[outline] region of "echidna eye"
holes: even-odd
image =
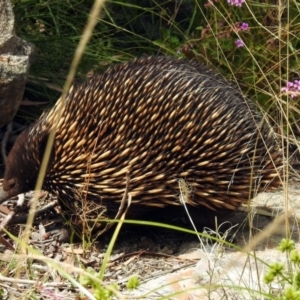
[[[16,185],[16,181],[13,179],[12,178],[9,182],[9,189],[14,189]]]

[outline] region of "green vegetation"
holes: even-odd
[[[294,241],[287,239],[283,239],[280,244],[278,248],[280,251],[287,254],[287,258],[289,263],[287,267],[282,263],[275,262],[269,265],[269,269],[264,277],[264,281],[271,286],[271,283],[277,282],[281,286],[283,291],[281,295],[276,299],[285,300],[300,300],[300,254],[298,250],[296,250]]]
[[[295,120],[299,115],[295,94],[286,97],[284,88],[288,85],[291,92],[300,90],[298,82],[300,38],[299,5],[296,1],[289,1],[289,6],[282,2],[267,0],[258,2],[240,1],[190,0],[140,1],[136,0],[124,1],[108,1],[101,15],[101,20],[95,29],[91,40],[86,49],[77,73],[77,79],[82,80],[89,74],[100,71],[112,63],[122,61],[145,54],[185,56],[199,60],[215,68],[225,76],[236,82],[245,94],[271,114],[275,124],[282,123],[278,108],[287,116],[292,127],[296,127]],[[76,0],[67,1],[51,0],[15,0],[16,28],[17,34],[36,45],[36,57],[32,66],[27,91],[31,98],[55,101],[60,93],[50,88],[54,86],[61,87],[63,83],[86,22],[93,0],[82,1]],[[282,125],[287,128],[287,118]],[[278,102],[279,96],[283,101]]]

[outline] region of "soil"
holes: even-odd
[[[260,193],[253,201],[249,209],[250,213],[239,211],[230,216],[225,223],[219,225],[217,230],[203,229],[212,237],[205,237],[158,227],[138,225],[128,225],[122,228],[106,267],[104,279],[105,284],[118,283],[119,293],[128,299],[140,298],[147,299],[259,299],[264,292],[280,293],[282,286],[278,284],[266,285],[262,278],[268,270],[268,264],[274,262],[286,262],[286,255],[277,250],[279,242],[288,235],[295,241],[296,249],[300,249],[297,217],[300,213],[300,184],[295,181],[289,186],[287,191],[281,190],[271,193]],[[99,272],[112,235],[113,229],[93,241],[68,243],[59,242],[55,237],[55,230],[48,234],[46,229],[50,219],[37,224],[31,235],[31,245],[46,257],[68,265],[67,272],[78,279],[75,267]],[[23,298],[25,291],[32,290],[43,299],[75,299],[80,292],[53,267],[40,260],[33,260],[31,267],[32,272],[40,279],[39,284],[23,271],[16,278],[13,271],[6,273],[3,267],[0,277],[0,288],[3,292],[3,299]],[[11,256],[14,252],[1,244],[1,265],[11,261]],[[131,290],[126,287],[129,278],[135,274],[139,279],[139,286],[135,289]],[[21,227],[15,225],[7,228],[17,235]],[[56,217],[50,221],[56,225],[63,222]],[[15,242],[5,237],[15,246]]]

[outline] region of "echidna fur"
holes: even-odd
[[[228,83],[223,77],[197,62],[167,57],[145,57],[111,67],[104,73],[94,77],[69,93],[57,128],[53,149],[43,185],[44,190],[56,193],[65,210],[70,209],[84,198],[106,208],[108,217],[116,216],[126,185],[126,171],[130,176],[129,192],[132,197],[131,211],[146,209],[146,206],[159,207],[170,205],[180,205],[180,195],[179,182],[183,179],[190,191],[185,200],[188,205],[208,208],[216,211],[233,210],[245,203],[256,193],[262,190],[266,190],[279,184],[279,170],[282,166],[282,154],[274,138],[272,131],[252,104],[233,86]],[[18,194],[34,189],[48,136],[53,127],[54,119],[60,107],[59,100],[54,107],[20,135],[14,145],[8,157],[4,177],[3,186],[0,190],[0,202]]]

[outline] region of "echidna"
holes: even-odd
[[[63,207],[66,211],[84,199],[101,206],[107,210],[107,216],[112,217],[116,215],[126,186],[126,171],[130,176],[129,192],[133,198],[130,211],[134,212],[149,206],[180,205],[179,181],[184,180],[190,191],[186,201],[189,205],[208,208],[215,211],[234,210],[247,201],[257,192],[279,184],[278,168],[282,165],[282,155],[269,127],[251,103],[233,86],[226,81],[223,77],[197,62],[167,57],[145,57],[111,67],[101,75],[96,76],[80,86],[71,90],[66,99],[66,104],[57,128],[53,149],[44,182],[43,189],[57,194]],[[53,128],[54,117],[58,112],[58,103],[49,112],[44,114],[38,121],[21,133],[8,156],[2,189],[0,191],[0,202],[18,194],[34,189],[49,133]]]

